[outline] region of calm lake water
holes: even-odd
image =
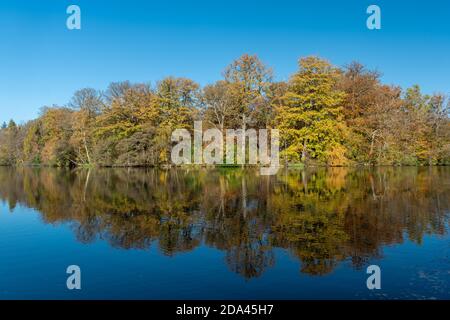
[[[450,168],[389,168],[363,170],[340,168],[308,170],[280,170],[277,176],[263,177],[255,170],[226,169],[222,170],[183,170],[123,169],[71,170],[19,168],[0,168],[0,299],[92,299],[316,299],[450,299]],[[380,265],[382,290],[369,291],[366,286],[366,267],[372,264]],[[79,265],[82,273],[82,290],[69,291],[66,287],[68,265]]]

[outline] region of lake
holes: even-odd
[[[450,299],[450,167],[385,167],[370,169],[337,168],[281,169],[276,176],[260,176],[258,170],[244,169],[92,169],[16,168],[0,167],[0,299]],[[74,264],[81,268],[81,290],[68,290],[66,268]],[[366,271],[369,265],[379,265],[381,272],[381,290],[369,290],[365,282],[369,276]]]

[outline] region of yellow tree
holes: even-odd
[[[344,142],[348,130],[344,121],[342,106],[345,93],[337,89],[336,85],[339,74],[339,70],[333,67],[326,61],[316,57],[308,57],[300,60],[300,69],[290,80],[288,89],[283,99],[284,103],[279,109],[277,119],[278,127],[281,131],[285,158],[294,161],[304,161],[308,158],[315,159],[331,165],[340,165],[346,162]]]

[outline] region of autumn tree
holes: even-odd
[[[111,104],[113,100],[118,99],[119,99],[124,96],[127,91],[132,88],[133,85],[128,81],[122,81],[120,82],[112,82],[109,84],[105,94],[106,101],[110,104]]]
[[[208,125],[220,129],[223,133],[225,128],[237,128],[240,124],[240,120],[238,117],[241,108],[238,97],[232,94],[232,87],[227,81],[219,81],[211,85],[207,85],[203,90],[202,97],[203,117],[207,124]]]
[[[283,99],[284,103],[279,112],[277,119],[278,127],[281,131],[282,139],[283,153],[287,160],[304,161],[309,158],[333,165],[345,164],[346,160],[346,150],[344,143],[348,130],[344,120],[342,105],[346,94],[337,89],[336,85],[339,75],[339,70],[332,66],[327,61],[314,57],[309,57],[299,60],[300,69],[290,80],[288,90]]]
[[[73,119],[72,128],[73,132],[71,137],[70,142],[77,155],[76,163],[91,165],[93,164],[92,154],[93,142],[93,131],[96,117],[99,115],[105,106],[102,95],[99,91],[91,88],[85,88],[75,92],[69,104],[69,106],[77,112],[73,112]]]
[[[14,121],[10,120],[7,126],[5,122],[0,131],[0,165],[15,165],[18,160],[19,160],[18,153],[20,146],[17,145],[17,139],[20,129]]]
[[[242,128],[249,126],[257,128],[265,128],[268,122],[264,116],[270,106],[270,104],[267,98],[267,93],[273,78],[272,70],[265,65],[256,55],[251,55],[245,54],[233,62],[225,69],[224,74],[225,80],[230,86],[230,93],[237,102],[241,125]]]
[[[40,156],[42,163],[47,165],[66,166],[75,165],[74,160],[74,151],[69,142],[72,132],[72,115],[73,111],[64,107],[53,106],[51,107],[44,107],[41,111],[41,115],[40,119],[41,123],[41,141],[40,141],[42,148],[40,152]]]
[[[144,85],[136,85],[131,88],[123,92],[123,94],[114,98],[111,104],[105,107],[103,111],[96,119],[95,129],[94,133],[96,142],[95,151],[96,160],[101,164],[106,165],[127,165],[136,164],[130,160],[130,154],[135,146],[128,140],[135,134],[142,131],[144,123],[150,118],[154,117],[156,113],[154,101],[155,97],[148,86]],[[117,158],[122,155],[126,162],[120,163]]]
[[[42,123],[39,118],[28,122],[24,129],[25,135],[22,148],[23,148],[23,159],[22,159],[25,164],[37,165],[41,164],[41,156],[40,152],[42,145]]]
[[[155,144],[158,146],[159,154],[159,161],[167,164],[170,160],[171,146],[172,146],[171,137],[172,132],[176,129],[184,129],[193,130],[193,121],[199,117],[199,111],[200,87],[197,83],[190,79],[184,78],[178,78],[168,77],[159,82],[156,89],[156,106],[160,113],[160,117],[156,126],[157,130],[154,139]]]
[[[166,78],[157,84],[156,89],[144,84],[136,84],[114,97],[111,105],[107,105],[97,118],[95,131],[96,141],[96,154],[101,164],[106,165],[155,165],[168,162],[171,148],[171,134],[175,129],[192,127],[197,105],[199,85],[189,79],[179,78]]]

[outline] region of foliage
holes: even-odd
[[[300,60],[299,69],[288,82],[275,82],[272,71],[255,55],[245,54],[225,68],[223,79],[203,87],[188,78],[167,77],[153,86],[141,83],[134,84],[128,81],[111,83],[104,92],[89,88],[76,91],[66,106],[43,107],[39,118],[23,124],[16,124],[13,120],[0,126],[0,165],[99,166],[154,166],[170,164],[171,134],[174,129],[185,128],[192,132],[194,120],[204,120],[204,128],[213,127],[220,129],[276,128],[281,130],[282,160],[292,165],[305,164],[347,165],[351,164],[372,165],[450,165],[450,99],[444,94],[423,95],[418,85],[407,89],[382,84],[378,71],[368,70],[356,61],[343,68],[338,68],[317,57],[308,57]]]
[[[337,90],[336,85],[339,75],[339,70],[333,67],[326,61],[313,57],[300,60],[300,70],[290,79],[289,88],[283,98],[284,104],[280,109],[277,119],[278,127],[281,131],[285,148],[284,154],[288,160],[304,161],[308,158],[313,158],[328,164],[335,165],[345,164],[345,156],[346,150],[343,144],[348,130],[343,118],[343,111],[342,104],[345,96],[344,92]]]

